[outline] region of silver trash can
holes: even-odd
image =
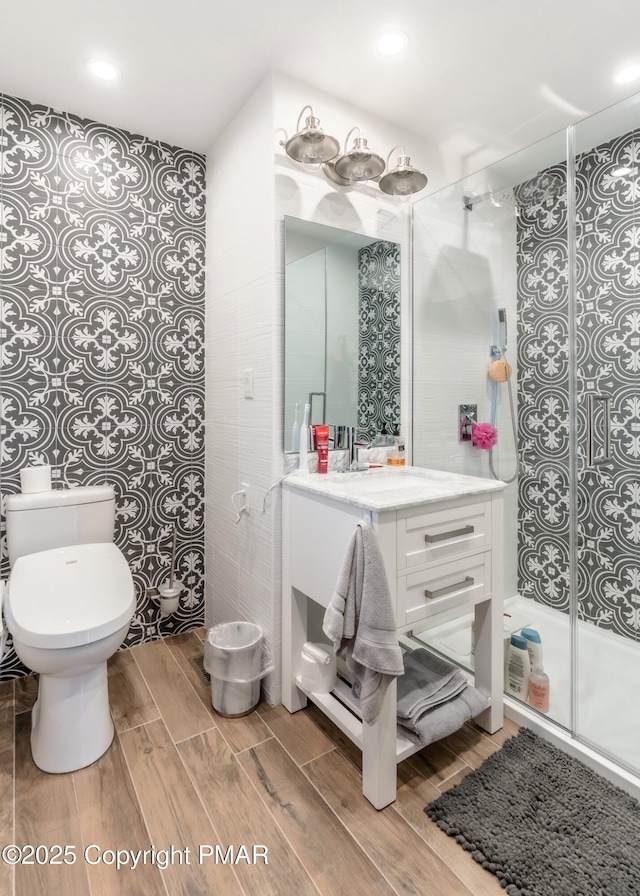
[[[254,623],[239,621],[216,625],[208,631],[205,647],[204,667],[211,677],[212,706],[218,714],[231,718],[244,716],[253,711],[259,702],[261,680],[273,667],[261,628]]]

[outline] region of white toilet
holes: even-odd
[[[14,495],[7,499],[7,542],[11,572],[5,592],[5,617],[17,655],[26,666],[40,674],[38,698],[32,712],[31,746],[34,762],[43,771],[57,773],[74,771],[92,763],[110,747],[114,731],[108,700],[107,662],[125,638],[135,610],[135,591],[130,569],[122,553],[114,544],[115,498],[112,486],[97,486]]]

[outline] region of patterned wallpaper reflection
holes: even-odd
[[[358,425],[361,433],[372,441],[384,423],[390,433],[394,425],[400,422],[400,249],[397,244],[385,241],[378,241],[360,250],[358,255],[359,267],[359,354],[358,377]]]
[[[115,485],[118,511],[116,541],[131,565],[139,603],[126,643],[130,645],[203,623],[204,349],[205,159],[201,155],[19,99],[0,95],[0,410],[2,433],[0,480],[3,499],[2,575],[8,575],[4,529],[4,499],[19,489],[19,469],[28,464],[51,463],[56,486],[107,483]],[[177,526],[177,575],[186,584],[178,613],[159,622],[157,603],[146,598],[146,590],[167,578],[173,525]],[[3,663],[2,678],[11,677],[23,671],[12,650]]]
[[[577,363],[579,472],[578,505],[578,582],[581,618],[637,640],[640,634],[640,474],[640,402],[638,388],[640,373],[640,315],[638,304],[640,285],[640,132],[633,131],[594,148],[577,159],[576,192]],[[569,453],[568,322],[566,171],[562,165],[521,186],[518,201],[525,209],[518,222],[519,312],[519,438],[524,471],[519,483],[519,587],[522,592],[550,606],[567,611],[569,598]],[[612,462],[585,469],[586,394],[610,396]],[[598,405],[596,422],[598,454],[602,446],[602,408]],[[546,177],[547,192],[539,190]],[[534,200],[527,204],[527,190]]]

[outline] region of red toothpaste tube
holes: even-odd
[[[328,453],[329,429],[329,425],[316,425],[314,428],[315,439],[318,457],[318,473],[325,474],[328,472]]]

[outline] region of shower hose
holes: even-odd
[[[516,480],[519,472],[519,455],[517,441],[517,429],[511,379],[506,356],[506,347],[497,350],[505,366],[505,371],[507,382],[511,422],[516,462],[516,466],[513,475],[509,478],[499,476],[495,468],[493,458],[493,447],[489,452],[489,466],[492,477],[497,480],[500,480],[508,484]],[[494,381],[493,385],[491,415],[491,424],[495,427],[496,423],[498,391],[499,383]]]

